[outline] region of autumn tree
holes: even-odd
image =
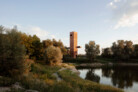
[[[28,35],[24,33],[19,33],[21,34],[22,44],[25,46],[26,50],[26,55],[30,56],[28,57],[35,60],[37,59],[37,60],[42,58],[43,56],[43,46],[40,40],[40,38],[35,35],[31,36],[32,35]]]
[[[63,44],[61,40],[58,41],[54,39],[52,40],[48,39],[43,41],[43,46],[45,49],[51,46],[58,47],[60,48],[63,55],[66,55],[67,54],[67,50]]]
[[[62,59],[63,55],[60,48],[59,47],[49,46],[50,47],[46,48],[44,55],[44,59],[46,63],[47,64],[54,65],[62,62]]]
[[[90,41],[87,45],[86,43],[85,46],[86,55],[91,62],[94,61],[94,60],[99,53],[100,53],[99,46],[100,45],[95,44],[95,42],[94,41]]]
[[[46,48],[44,49],[48,48],[48,47],[53,45],[53,42],[49,39],[45,40],[43,42],[43,48]]]
[[[33,52],[34,51],[32,47],[32,37],[31,36],[24,33],[22,33],[20,32],[22,42],[21,40],[21,43],[25,46],[26,52],[26,53],[30,58],[30,56]]]
[[[29,56],[34,58],[37,59],[41,59],[43,56],[43,47],[39,37],[38,37],[35,35],[33,35],[32,38],[32,45],[33,51],[31,55]]]

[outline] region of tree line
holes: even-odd
[[[133,42],[131,41],[118,40],[118,41],[113,43],[111,47],[107,48],[104,48],[102,52],[102,57],[108,58],[112,58],[116,60],[129,61],[127,60],[134,59],[138,59],[138,44],[133,44]]]
[[[119,61],[127,61],[133,59],[138,59],[138,44],[133,44],[133,42],[131,41],[118,40],[117,42],[113,42],[112,46],[111,47],[102,49],[102,53],[100,56],[100,45],[98,45],[93,41],[91,41],[87,44],[85,44],[86,57],[92,62],[93,61],[95,61],[96,57],[99,56],[105,58],[110,58],[115,60],[117,61],[121,60]]]
[[[2,26],[0,26],[0,75],[4,76],[8,76],[13,77],[16,75],[16,76],[26,74],[30,71],[32,61],[31,63],[31,59],[32,60],[36,61],[41,60],[46,64],[52,65],[57,64],[61,62],[62,62],[62,58],[67,52],[66,48],[65,47],[61,41],[61,40],[58,41],[54,39],[50,40],[51,39],[47,39],[43,41],[39,40],[41,39],[35,35],[32,36],[18,31],[18,29],[16,28],[9,29]]]

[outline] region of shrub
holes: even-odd
[[[66,55],[67,54],[67,50],[61,40],[58,41],[54,39],[52,40],[49,39],[45,40],[41,43],[43,43],[43,48],[48,48],[50,46],[59,47],[63,55]]]
[[[48,47],[45,51],[44,55],[44,59],[46,63],[47,64],[48,64],[52,65],[57,64],[63,61],[62,60],[63,55],[59,47],[49,46],[51,47]]]
[[[23,45],[21,43],[21,38],[19,32],[17,32],[17,29],[6,29],[2,27],[0,27],[0,36],[1,34],[0,39],[0,75],[13,77],[14,76],[22,75],[23,74],[27,71],[28,67],[28,63],[27,65],[28,62],[26,62],[24,56],[25,58],[25,49]]]

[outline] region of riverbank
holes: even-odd
[[[98,67],[95,68],[91,67],[81,67],[77,68],[80,72],[80,76],[81,78],[97,82],[97,83],[101,83],[105,85],[109,85],[123,89],[126,92],[138,92],[138,87],[137,89],[138,83],[138,66],[130,66],[132,65],[128,66],[127,64],[127,66],[123,64],[124,65],[117,66],[119,65],[110,67],[108,66],[100,67],[96,68]]]
[[[82,67],[87,67],[94,68],[99,67],[110,66],[108,67],[117,66],[138,66],[138,63],[86,63],[84,64],[77,64],[76,66],[77,68]]]
[[[85,80],[81,78],[78,76],[78,72],[74,66],[70,64],[63,64],[56,66],[50,66],[38,64],[33,64],[31,68],[31,70],[29,74],[22,77],[17,78],[19,77],[13,78],[5,77],[1,76],[0,79],[0,89],[2,89],[4,90],[4,88],[7,89],[6,92],[120,92],[124,92],[120,89],[116,88],[106,85],[99,84],[88,80]],[[14,83],[17,87],[13,87]],[[0,90],[0,92],[5,92],[5,91]]]

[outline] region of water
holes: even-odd
[[[123,67],[115,66],[117,67],[112,67],[96,68],[81,68],[77,69],[80,71],[80,78],[81,76],[84,80],[85,79],[97,82],[98,83],[109,85],[120,88],[124,90],[126,91],[124,92],[138,92],[138,67],[132,67],[132,66],[130,67],[126,66],[128,67]]]

